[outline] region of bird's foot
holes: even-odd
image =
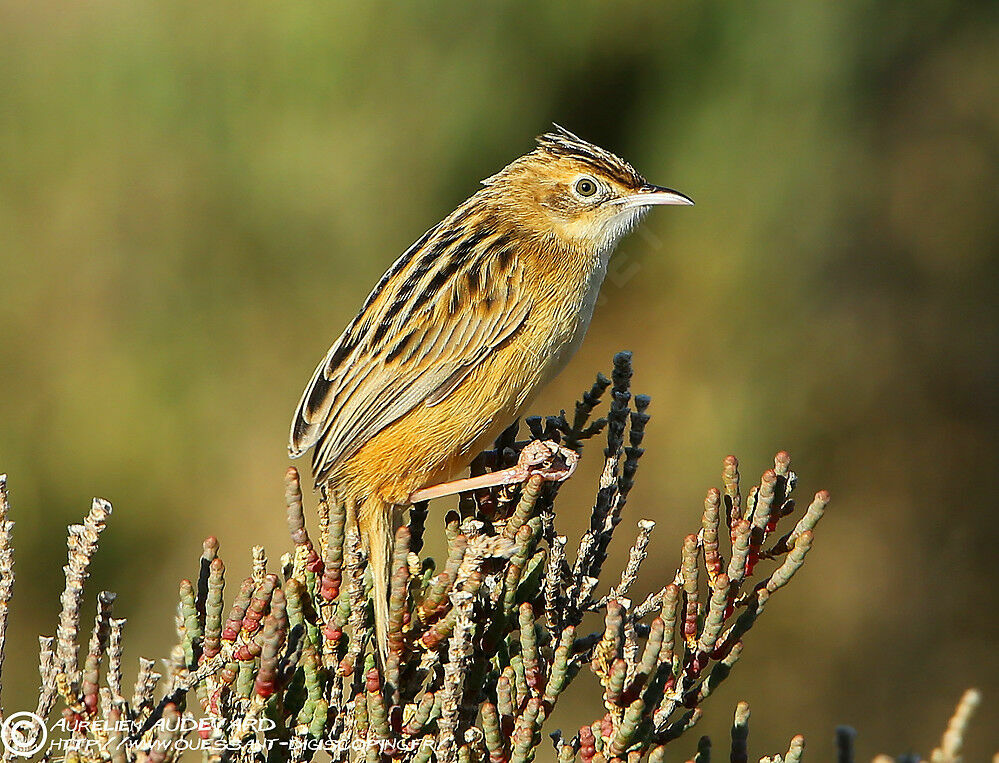
[[[457,480],[417,490],[409,496],[410,504],[467,491],[521,483],[526,481],[535,475],[539,475],[546,481],[562,482],[573,474],[580,458],[576,452],[561,446],[552,441],[531,441],[522,450],[515,466],[475,477]]]
[[[572,476],[579,461],[579,456],[576,452],[561,446],[552,441],[545,441],[535,440],[528,443],[522,450],[519,456],[517,465],[507,470],[516,474],[517,478],[510,482],[524,482],[536,473],[546,481],[562,482]]]

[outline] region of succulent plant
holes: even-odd
[[[587,530],[569,554],[569,540],[557,531],[559,484],[536,472],[524,483],[465,494],[443,520],[448,553],[439,562],[422,554],[428,506],[416,505],[396,534],[392,569],[389,650],[383,662],[373,644],[371,593],[363,545],[346,508],[320,496],[316,540],[308,532],[299,474],[292,467],[286,474],[286,509],[292,548],[273,566],[261,546],[253,549],[249,572],[226,600],[227,570],[214,537],[204,541],[197,579],[181,581],[176,620],[178,640],[162,676],[150,660],[141,660],[131,698],[123,696],[122,641],[124,620],[113,618],[114,594],[102,591],[83,666],[80,670],[80,608],[87,571],[112,507],[96,499],[83,524],[70,527],[66,581],[56,638],[41,638],[41,682],[36,714],[46,719],[61,700],[65,735],[78,743],[65,757],[119,762],[172,760],[192,749],[210,761],[308,761],[321,751],[336,760],[519,763],[535,759],[554,708],[582,670],[592,670],[603,688],[593,723],[570,733],[550,732],[557,761],[656,761],[701,719],[705,703],[743,655],[744,639],[772,598],[801,569],[830,496],[821,490],[799,511],[793,494],[797,480],[784,451],[746,492],[735,457],[723,460],[720,488],[708,489],[695,531],[683,538],[676,570],[642,601],[628,598],[646,560],[654,523],[641,519],[625,568],[607,585],[606,556],[641,462],[650,398],[631,394],[631,354],[617,354],[611,380],[599,374],[572,414],[526,419],[527,439],[515,424],[473,463],[473,474],[506,467],[533,441],[545,441],[578,452],[603,435],[603,464]],[[4,480],[0,485],[0,645],[13,583],[11,533]],[[979,698],[972,692],[965,697],[932,761],[958,761],[966,724]],[[748,760],[748,704],[737,705],[728,755],[732,761]],[[794,735],[786,752],[762,761],[800,761],[805,740]],[[852,732],[838,731],[840,760],[852,760]],[[694,761],[710,760],[711,740],[701,737]],[[609,396],[607,416],[592,418]]]

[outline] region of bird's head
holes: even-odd
[[[516,160],[495,175],[483,181],[495,200],[505,206],[508,213],[517,215],[519,224],[568,244],[594,251],[603,251],[615,245],[653,205],[691,205],[694,201],[677,191],[650,184],[625,160],[557,126],[554,131],[539,136],[537,149]]]

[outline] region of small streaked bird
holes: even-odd
[[[376,638],[383,658],[387,646],[389,568],[395,527],[417,490],[421,499],[432,494],[424,489],[452,478],[495,438],[566,364],[579,346],[588,327],[613,249],[653,205],[692,205],[684,194],[648,183],[627,161],[557,126],[537,139],[537,147],[482,182],[484,186],[418,239],[390,267],[316,369],[300,401],[291,426],[289,452],[294,458],[313,448],[312,465],[317,487],[351,508],[369,555],[374,591]]]

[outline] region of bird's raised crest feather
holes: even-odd
[[[554,130],[543,134],[537,137],[538,149],[551,155],[571,158],[588,165],[602,175],[613,179],[625,185],[640,185],[645,180],[627,161],[613,153],[583,139],[557,124],[553,124]]]

